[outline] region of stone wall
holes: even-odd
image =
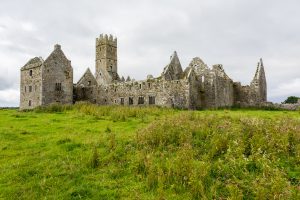
[[[212,71],[214,71],[215,75],[215,107],[229,107],[233,106],[234,102],[234,98],[233,81],[228,77],[223,68],[222,65],[214,65]]]
[[[261,102],[262,104],[263,102],[258,101],[258,95],[253,87],[249,86],[250,85],[244,86],[242,86],[240,82],[235,82],[234,85],[234,104],[235,106],[248,107],[260,106]]]
[[[189,89],[189,82],[186,80],[166,81],[159,79],[150,79],[143,81],[135,81],[121,82],[98,87],[95,94],[97,99],[97,103],[101,104],[110,105],[130,105],[134,106],[155,105],[167,107],[173,107],[184,108],[189,106],[189,101],[188,97]],[[143,98],[143,103],[139,102],[139,98]],[[130,103],[129,97],[133,101]],[[152,103],[151,105],[150,98],[152,98]]]

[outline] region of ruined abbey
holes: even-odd
[[[106,35],[101,35],[96,40],[96,52],[95,75],[88,68],[77,83],[73,83],[73,69],[70,61],[63,52],[60,45],[55,45],[54,50],[45,61],[39,57],[31,58],[21,69],[20,94],[20,109],[29,109],[54,103],[72,104],[78,101],[88,101],[96,104],[105,105],[143,106],[154,105],[168,107],[191,109],[200,109],[239,106],[245,107],[250,106],[259,106],[263,104],[267,101],[267,88],[263,62],[261,58],[257,66],[255,75],[251,83],[246,86],[242,86],[240,82],[234,82],[225,72],[222,65],[218,64],[211,67],[207,66],[199,57],[193,58],[189,65],[183,70],[180,61],[176,52],[173,53],[168,64],[164,67],[163,71],[159,77],[154,77],[149,74],[145,80],[137,81],[128,77],[126,79],[118,74],[117,43],[117,39]]]

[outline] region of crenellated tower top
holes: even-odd
[[[110,33],[110,35],[104,34],[106,35],[100,34],[99,38],[96,38],[96,46],[101,45],[110,45],[116,47],[117,47],[117,38],[112,36]]]

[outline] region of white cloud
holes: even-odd
[[[295,78],[297,79],[288,80],[285,82],[278,85],[279,86],[273,89],[269,92],[271,98],[279,98],[283,96],[285,97],[292,96],[296,96],[300,97],[300,78]],[[282,101],[284,100],[283,98]]]
[[[19,94],[19,90],[13,89],[8,89],[6,90],[0,90],[0,107],[5,107],[18,106],[19,104],[19,98],[20,98]]]
[[[1,2],[0,13],[0,74],[0,90],[18,90],[19,84],[19,70],[31,57],[38,56],[47,57],[52,50],[54,44],[60,43],[66,55],[72,62],[74,70],[74,81],[75,83],[89,66],[94,71],[95,52],[94,48],[95,38],[101,33],[111,33],[118,37],[118,68],[121,75],[134,77],[136,79],[144,79],[147,74],[159,75],[169,60],[170,56],[175,49],[178,53],[182,64],[185,68],[193,57],[199,56],[209,65],[222,63],[227,73],[236,81],[240,81],[244,84],[249,83],[253,77],[258,59],[263,56],[265,62],[270,100],[275,101],[285,98],[287,93],[279,92],[281,86],[287,84],[287,87],[295,87],[288,82],[300,77],[300,53],[300,12],[298,12],[300,1],[296,0],[263,0],[242,1],[238,0],[212,0],[208,1],[200,0],[152,0],[130,0],[126,1],[118,0],[92,0],[88,1],[58,0],[47,1],[33,0],[12,0]],[[14,102],[18,105],[18,97]],[[0,99],[0,103],[6,100]]]

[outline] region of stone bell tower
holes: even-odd
[[[117,38],[113,38],[112,34],[111,36],[101,34],[99,38],[96,38],[96,64],[95,66],[96,70],[95,77],[98,84],[109,84],[120,79],[119,78],[117,71]]]

